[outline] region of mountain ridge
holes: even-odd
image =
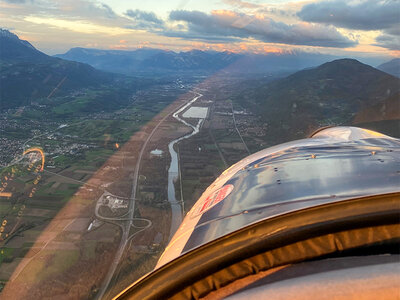
[[[267,55],[244,53],[237,53],[226,51],[221,52],[210,50],[205,51],[196,49],[188,51],[174,52],[174,51],[150,48],[144,48],[133,50],[109,50],[77,47],[69,49],[66,53],[55,55],[55,57],[87,63],[99,69],[107,71],[125,74],[130,74],[148,72],[188,72],[193,71],[208,72],[223,71],[235,73],[261,73],[289,71],[295,71],[309,67],[313,67],[337,57],[316,53],[299,52],[271,53]]]
[[[357,115],[364,111],[363,115],[371,116],[371,106],[377,110],[376,115],[381,113],[383,105],[392,106],[389,102],[398,101],[398,93],[400,89],[400,79],[353,59],[340,59],[325,63],[315,68],[297,72],[285,78],[266,84],[261,83],[241,94],[235,101],[249,107],[260,115],[268,124],[271,139],[280,142],[306,136],[319,127],[333,125],[351,125],[357,119]],[[400,119],[400,116],[391,116],[391,119]],[[366,118],[358,117],[359,121]],[[373,118],[378,120],[379,116]]]
[[[35,61],[41,61],[45,60],[51,57],[36,49],[32,44],[25,40],[21,40],[18,36],[11,32],[0,28],[0,58],[3,62],[5,61],[10,62],[19,61],[17,62],[28,61],[30,62]]]
[[[377,65],[377,69],[378,69],[392,75],[400,78],[400,58],[395,58],[393,59],[378,66]]]
[[[65,95],[72,91],[83,88],[98,86],[105,83],[112,81],[114,76],[95,69],[89,65],[77,62],[67,61],[62,59],[49,56],[34,48],[29,42],[22,40],[16,35],[7,30],[1,29],[0,34],[0,69],[1,73],[0,106],[0,110],[5,109],[12,108],[28,104],[35,99],[49,97],[55,95]]]

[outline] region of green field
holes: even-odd
[[[1,248],[0,249],[0,268],[3,261],[4,260],[12,260],[13,258],[13,254],[15,250],[16,249],[3,247]]]

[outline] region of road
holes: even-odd
[[[211,122],[210,120],[210,125],[208,129],[209,133],[210,136],[218,152],[222,162],[223,162],[225,169],[226,169],[229,167],[223,154],[218,144],[215,139],[213,132],[212,124],[212,120]],[[212,114],[214,110],[215,104],[215,102],[213,102],[212,108],[209,109],[211,110],[210,114]],[[211,120],[211,118],[209,119]]]
[[[117,267],[121,259],[127,245],[132,236],[129,236],[130,229],[133,224],[135,207],[135,200],[137,189],[141,160],[148,143],[161,124],[170,116],[172,112],[170,112],[161,119],[153,129],[145,141],[141,148],[135,167],[131,195],[129,203],[128,214],[127,219],[117,220],[126,222],[122,225],[120,225],[122,229],[122,234],[120,243],[113,261],[112,262],[103,282],[100,288],[96,298],[98,299],[102,299],[111,281]],[[178,109],[174,114],[174,118],[189,105],[203,95],[195,93],[199,95]],[[101,219],[107,219],[100,216],[98,217]],[[185,123],[189,126],[191,125],[182,120]],[[182,215],[179,219],[182,220]],[[180,214],[182,214],[180,207]],[[145,227],[143,230],[149,227]],[[171,204],[171,209],[173,209]]]
[[[233,103],[231,102],[232,117],[233,119],[234,126],[244,146],[249,155],[251,154],[251,153],[248,148],[242,136],[243,135],[241,135],[236,123],[235,115],[233,107]]]

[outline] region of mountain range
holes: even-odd
[[[176,52],[164,50],[148,48],[139,49],[131,51],[119,50],[106,50],[79,48],[72,48],[64,54],[55,55],[55,57],[89,64],[94,67],[101,70],[125,74],[183,72],[208,72],[223,71],[231,73],[242,73],[246,74],[259,73],[293,72],[302,69],[316,66],[322,63],[335,58],[334,56],[312,53],[300,52],[272,53],[267,55],[251,54],[241,54],[224,51],[225,52],[193,50],[185,52]]]
[[[106,83],[110,83],[113,79],[114,75],[97,70],[86,64],[61,59],[49,56],[35,49],[29,42],[20,39],[14,34],[6,30],[0,29],[0,110],[16,107],[29,104],[33,100],[40,98],[50,97],[56,95],[64,95],[70,92],[83,88],[99,86]]]
[[[377,69],[378,69],[394,76],[396,76],[400,78],[400,58],[396,58],[389,61],[378,66]]]
[[[107,93],[91,99],[90,106],[95,107],[95,101],[105,109],[128,97],[132,90],[127,90],[122,78],[127,77],[97,70],[93,66],[104,70],[123,73],[136,72],[174,72],[181,71],[196,75],[197,71],[212,72],[239,72],[246,74],[253,72],[283,72],[296,69],[304,69],[284,78],[266,83],[263,76],[242,82],[242,89],[233,86],[237,91],[233,99],[261,116],[269,126],[269,134],[275,142],[301,137],[315,128],[326,125],[379,123],[384,127],[392,121],[390,128],[400,129],[400,114],[399,110],[400,79],[389,74],[400,61],[395,59],[379,67],[382,71],[353,59],[339,59],[314,67],[318,60],[326,61],[327,56],[304,53],[293,53],[266,55],[252,55],[223,52],[193,50],[179,53],[156,49],[140,49],[133,51],[99,50],[95,49],[73,48],[65,54],[54,58],[37,50],[28,42],[20,39],[14,34],[6,30],[0,30],[0,110],[29,104],[36,99],[60,96],[91,87],[101,87],[108,86]],[[134,77],[129,83],[129,87],[142,86],[143,82]],[[122,81],[120,85],[113,84],[117,81]]]

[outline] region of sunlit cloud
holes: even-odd
[[[25,21],[30,22],[36,24],[47,25],[57,27],[59,28],[77,32],[87,34],[104,34],[113,36],[117,35],[121,35],[133,33],[132,29],[127,29],[119,27],[110,27],[96,24],[85,21],[75,21],[59,19],[28,16],[24,18]]]
[[[232,6],[242,8],[248,9],[247,8],[251,9],[258,8],[262,7],[262,5],[246,1],[238,0],[223,0],[223,2]]]
[[[361,0],[348,1],[340,0],[319,1],[313,0],[297,1],[273,0],[269,1],[249,0],[206,0],[199,2],[183,0],[172,0],[167,3],[149,0],[145,3],[117,0],[0,0],[0,27],[11,29],[17,34],[30,41],[34,42],[34,46],[48,53],[55,54],[79,46],[107,49],[135,49],[142,46],[180,51],[196,49],[223,51],[265,53],[296,50],[328,52],[334,54],[345,51],[377,54],[393,55],[394,51],[399,48],[399,34],[394,33],[393,16],[400,1],[383,1]],[[334,16],[326,17],[326,9]]]
[[[209,14],[198,11],[191,11],[179,10],[170,12],[170,19],[173,21],[182,21],[187,23],[187,30],[166,32],[167,36],[172,36],[191,39],[196,36],[205,40],[210,39],[217,40],[218,36],[222,40],[228,38],[236,39],[251,38],[264,42],[289,44],[292,45],[303,45],[333,47],[344,48],[356,45],[357,41],[344,36],[334,27],[303,22],[294,24],[288,24],[281,22],[277,22],[270,18],[260,15],[251,15],[225,10],[221,10],[213,11]]]

